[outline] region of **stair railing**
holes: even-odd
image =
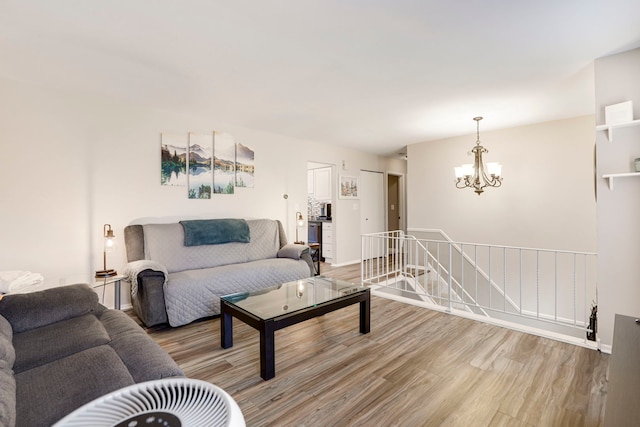
[[[546,328],[555,333],[565,334],[582,339],[581,334],[588,330],[591,298],[595,298],[596,254],[592,253],[456,242],[451,241],[441,230],[422,230],[426,233],[438,233],[441,239],[424,239],[398,231],[362,235],[362,250],[361,277],[363,282],[381,289],[390,288],[417,295],[435,303],[448,312],[463,311],[506,322],[513,322],[535,328]],[[445,297],[443,285],[447,293]]]

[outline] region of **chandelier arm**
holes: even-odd
[[[462,178],[457,178],[456,182],[455,184],[456,188],[461,189],[467,188],[468,186],[467,182],[462,180]]]

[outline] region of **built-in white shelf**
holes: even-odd
[[[596,130],[599,131],[603,130],[607,132],[608,139],[611,143],[613,140],[613,129],[640,125],[640,119],[628,122],[613,124],[608,124],[600,125],[596,126]]]
[[[606,174],[602,175],[602,177],[608,180],[608,185],[610,190],[613,190],[613,182],[614,178],[633,177],[640,177],[640,172],[631,172],[627,173]]]

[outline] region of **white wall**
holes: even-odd
[[[640,317],[640,261],[640,178],[636,177],[614,180],[614,191],[610,191],[601,174],[633,172],[633,159],[640,156],[640,126],[615,130],[613,142],[608,141],[606,133],[601,131],[597,133],[598,239],[599,336],[603,345],[611,345],[613,339],[614,317],[616,313]],[[632,100],[634,107],[634,119],[640,118],[640,48],[630,51],[595,60],[596,108],[596,124],[605,124],[604,110],[605,106]]]
[[[453,167],[465,163],[472,163],[472,157],[466,155],[475,144],[475,121],[469,120],[470,135],[408,146],[408,228],[430,228],[441,229],[455,241],[594,252],[596,248],[596,209],[594,193],[594,119],[592,115],[484,133],[480,122],[480,137],[482,145],[490,151],[483,156],[485,161],[497,161],[503,164],[503,185],[499,188],[487,188],[479,197],[470,189],[456,189]]]
[[[0,270],[26,270],[43,274],[48,283],[61,284],[89,280],[102,263],[102,225],[110,222],[119,241],[118,252],[108,255],[108,266],[121,271],[126,262],[123,235],[124,226],[134,222],[159,221],[180,217],[217,217],[274,218],[282,221],[291,242],[295,236],[294,212],[307,206],[307,161],[312,160],[339,165],[346,159],[350,175],[362,169],[384,170],[386,161],[378,156],[221,123],[210,117],[187,116],[171,112],[138,107],[112,100],[42,88],[18,82],[0,79],[0,112],[3,118],[0,127],[0,150],[4,161],[0,173],[0,198],[3,207],[0,225]],[[188,200],[185,188],[160,186],[160,133],[210,132],[214,130],[228,132],[255,151],[255,189],[238,188],[235,195],[213,195],[211,200]],[[350,201],[335,200],[334,205],[336,244],[334,262],[342,263],[360,259],[359,211],[353,209]]]
[[[409,233],[424,238],[421,229],[442,229],[453,241],[462,242],[586,252],[596,252],[596,207],[594,193],[594,116],[585,116],[490,132],[480,132],[481,144],[490,151],[484,157],[484,161],[500,161],[503,166],[503,185],[498,188],[488,188],[479,196],[470,188],[456,189],[453,167],[465,163],[472,163],[472,157],[466,154],[475,144],[476,134],[408,146],[408,169]],[[511,286],[508,294],[524,310],[571,318],[574,312],[573,300],[586,304],[596,297],[595,270],[587,284],[586,294],[580,289],[574,291],[571,281],[560,281],[558,289],[554,289],[554,277],[543,267],[541,272],[532,265],[533,260],[525,254],[522,267],[507,267],[503,281],[522,285]],[[479,261],[479,267],[485,271],[500,271],[501,263],[494,258],[490,267],[485,261]],[[573,277],[573,268],[561,263],[557,267],[558,277]],[[582,310],[579,305],[577,315],[579,321],[587,318],[588,306]],[[474,259],[475,253],[471,250],[469,256]],[[499,277],[495,281],[499,286],[502,281]],[[540,302],[536,300],[539,291],[541,296]]]

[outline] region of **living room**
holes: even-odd
[[[273,94],[314,75],[290,76],[283,83],[266,67],[260,79],[226,88],[224,82],[207,86],[208,69],[184,71],[171,64],[190,62],[171,48],[172,60],[126,48],[128,40],[104,27],[117,26],[111,13],[102,21],[86,6],[69,2],[67,9],[36,2],[31,6],[15,6],[3,20],[8,31],[16,30],[2,48],[6,58],[0,78],[0,103],[3,120],[0,133],[4,163],[0,195],[4,203],[0,269],[33,271],[42,274],[47,282],[62,285],[88,280],[103,265],[102,225],[111,224],[119,241],[117,251],[108,255],[107,265],[120,271],[127,264],[122,233],[127,224],[187,218],[268,218],[281,220],[291,241],[295,233],[295,213],[307,204],[307,162],[311,160],[348,168],[340,173],[357,176],[361,170],[407,174],[407,232],[430,228],[442,229],[455,240],[520,246],[598,252],[602,264],[599,273],[608,286],[599,292],[601,339],[604,351],[611,351],[614,313],[639,316],[640,292],[632,279],[639,274],[633,260],[640,252],[633,240],[638,230],[632,214],[637,212],[633,182],[617,182],[612,192],[600,175],[611,172],[607,163],[599,163],[597,171],[597,204],[594,189],[594,140],[605,148],[606,134],[595,131],[595,125],[604,123],[604,106],[630,100],[640,107],[637,82],[620,82],[613,93],[602,95],[610,79],[597,64],[607,65],[606,56],[639,47],[637,32],[598,48],[601,53],[575,66],[564,76],[566,87],[558,86],[558,97],[549,101],[547,119],[506,122],[487,112],[489,101],[507,104],[507,109],[525,111],[531,106],[518,100],[538,90],[534,78],[529,91],[495,100],[500,91],[495,80],[485,88],[488,101],[478,101],[480,94],[449,107],[448,97],[440,95],[442,110],[424,110],[421,125],[407,124],[401,151],[391,142],[387,151],[371,150],[362,136],[358,146],[340,145],[304,129],[326,111],[327,99],[300,97],[297,107],[305,118],[291,121],[291,133],[274,132],[274,124],[292,114],[290,109],[266,115],[273,107]],[[255,188],[237,188],[233,195],[215,194],[211,200],[189,200],[184,188],[160,185],[160,147],[162,134],[210,133],[223,130],[255,151]],[[484,145],[490,150],[485,158],[503,163],[504,186],[478,195],[454,188],[453,166],[466,162],[476,138],[474,115],[485,115],[479,131]],[[335,235],[334,265],[344,266],[360,260],[360,214],[358,200],[334,199]],[[331,92],[332,118],[344,114],[356,129],[369,129],[345,108],[338,108],[346,96],[360,97],[361,105],[378,103],[354,80],[352,93]],[[484,46],[470,46],[467,71],[456,70],[466,90],[483,83],[464,76],[482,56]],[[569,116],[554,115],[554,103],[564,103],[572,92],[586,107]],[[415,130],[454,120],[455,130],[426,138]],[[237,65],[227,67],[216,79],[250,68],[256,64],[236,51]],[[288,61],[280,49],[273,50],[273,62],[317,64],[311,54]],[[149,36],[162,33],[166,26],[149,18]],[[117,9],[127,24],[134,24],[141,15]],[[187,21],[195,12],[176,18],[184,31],[195,31]],[[608,234],[624,245],[601,247],[601,239]],[[623,58],[629,68],[637,65],[637,49]],[[43,24],[51,20],[77,37],[69,42],[64,31]],[[628,169],[629,154],[623,154],[625,165],[610,165],[614,170]],[[217,40],[211,49],[226,50],[228,41]],[[78,17],[92,17],[96,34]],[[335,74],[348,75],[348,67],[341,62]],[[259,39],[246,40],[238,36],[238,49]],[[470,14],[465,23],[486,18]],[[606,152],[598,151],[598,162],[608,159]],[[613,196],[617,200],[611,205],[600,204]],[[380,85],[394,85],[380,76]],[[397,157],[400,151],[406,152],[406,161]],[[166,41],[182,38],[173,33]],[[634,17],[633,8],[622,15]],[[499,33],[493,41],[509,37]],[[232,24],[221,23],[228,32]]]

